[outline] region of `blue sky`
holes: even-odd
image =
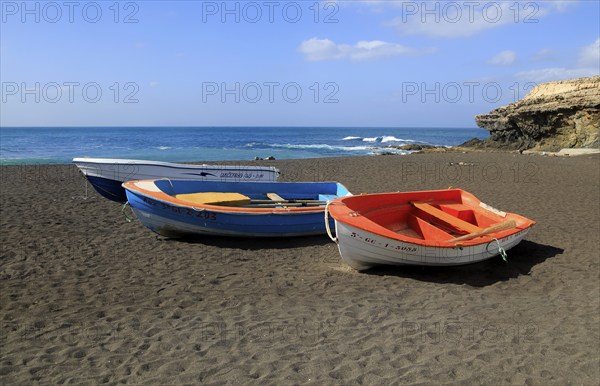
[[[475,127],[474,116],[522,98],[536,83],[600,74],[600,7],[598,1],[459,1],[455,2],[391,1],[187,1],[155,1],[41,2],[1,1],[0,68],[2,91],[0,122],[1,126],[312,126]]]

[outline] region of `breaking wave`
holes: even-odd
[[[386,143],[393,142],[410,143],[414,143],[418,141],[407,139],[399,138],[392,136],[383,136],[369,137],[347,136],[341,140],[350,140],[366,142],[371,143]]]
[[[325,144],[267,144],[268,147],[278,148],[299,149],[325,149],[330,150],[353,151],[363,151],[372,149],[372,146],[337,146]]]

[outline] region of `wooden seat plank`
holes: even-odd
[[[452,226],[469,233],[479,232],[482,228],[453,216],[435,207],[430,204],[422,202],[411,202],[412,205],[426,213]]]
[[[174,197],[180,200],[195,204],[226,206],[241,206],[250,204],[250,198],[239,193],[213,192],[198,192],[200,193],[176,194]]]

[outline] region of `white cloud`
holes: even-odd
[[[514,51],[506,50],[499,53],[493,57],[488,60],[488,63],[492,65],[496,65],[505,66],[511,65],[516,62],[517,55]]]
[[[589,45],[585,46],[580,50],[579,63],[580,67],[588,67],[588,66],[593,68],[600,69],[600,37],[595,42]]]
[[[405,55],[420,55],[433,53],[436,50],[431,48],[425,49],[417,49],[394,43],[390,43],[382,41],[360,41],[353,45],[345,44],[338,44],[329,39],[312,38],[302,42],[298,48],[298,51],[305,55],[306,60],[313,61],[336,60],[346,59],[355,60],[365,60]]]
[[[537,62],[544,61],[556,61],[556,57],[554,52],[555,51],[549,48],[543,48],[534,53],[532,57],[532,60]]]
[[[551,1],[548,1],[548,6],[554,9],[559,12],[564,12],[570,7],[578,3],[580,1],[576,0],[555,0]]]
[[[561,80],[600,75],[600,37],[594,43],[580,48],[580,53],[577,65],[572,68],[557,67],[537,69],[520,72],[516,74],[517,79],[521,81],[534,82],[538,83],[556,80]]]
[[[420,35],[439,38],[461,38],[473,36],[484,31],[511,24],[532,24],[539,23],[540,19],[550,14],[564,12],[577,1],[521,2],[510,1],[462,2],[410,2],[398,2],[401,15],[390,20],[386,24],[396,29],[403,34],[410,35]]]
[[[598,74],[598,72],[588,68],[578,68],[574,69],[562,68],[546,68],[540,69],[518,72],[516,76],[519,81],[541,83],[550,81],[570,79],[584,77],[590,77]]]
[[[157,81],[150,81],[149,86],[153,88],[158,86],[159,84],[159,82]]]
[[[480,6],[470,6],[466,7],[457,2],[448,3],[444,4],[440,2],[406,2],[402,9],[402,15],[391,20],[387,24],[395,28],[400,32],[407,35],[423,35],[433,37],[454,38],[472,36],[484,30],[494,28],[514,21],[507,12],[510,5],[496,2],[484,9]]]

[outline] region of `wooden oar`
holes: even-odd
[[[324,206],[326,203],[314,202],[279,202],[263,203],[259,203],[253,202],[250,204],[243,207],[262,207],[267,208],[282,207],[293,207],[320,206]]]
[[[283,200],[285,199],[279,200],[268,200],[255,199],[251,200],[251,204],[263,204],[284,203],[301,203],[314,204],[325,205],[326,201],[313,200],[305,199],[299,199]]]
[[[492,233],[514,228],[518,225],[516,223],[514,220],[510,220],[484,229],[465,235],[449,240],[449,242],[455,242],[468,240],[472,239],[476,237],[483,236]]]

